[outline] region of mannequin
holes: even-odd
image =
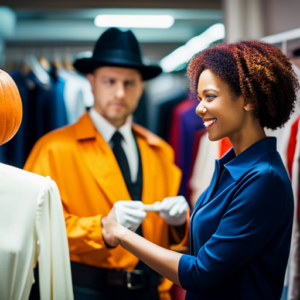
[[[11,300],[27,300],[30,293],[31,287],[34,282],[33,271],[34,266],[39,262],[39,277],[41,296],[41,300],[73,299],[69,261],[69,254],[62,209],[59,192],[55,182],[50,179],[2,164],[0,164],[0,271],[0,299]],[[15,135],[21,123],[22,117],[22,105],[19,93],[15,84],[8,74],[0,70],[0,144],[7,142]]]

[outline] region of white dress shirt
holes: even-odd
[[[33,269],[38,261],[39,267],[39,287],[41,300],[57,300],[64,299],[73,300],[73,295],[68,244],[61,200],[58,189],[54,181],[50,179],[9,166],[0,163],[0,189],[1,193],[0,202],[0,300],[28,300],[31,288],[34,281]]]
[[[112,149],[113,143],[111,140],[112,137],[117,130],[121,133],[124,139],[120,141],[128,161],[131,177],[132,182],[136,182],[137,178],[138,170],[138,165],[139,161],[138,156],[138,150],[136,144],[135,138],[132,131],[132,116],[129,116],[125,124],[118,129],[111,124],[103,117],[92,107],[89,112],[90,117],[97,131],[101,134],[104,139],[109,145]]]

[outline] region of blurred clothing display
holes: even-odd
[[[90,85],[87,79],[73,71],[63,69],[58,71],[59,76],[66,81],[65,86],[63,93],[66,107],[67,116],[67,120],[68,124],[73,124],[78,120],[80,116],[82,116],[86,109],[86,107],[92,107],[94,102],[93,94],[92,94]]]
[[[287,277],[288,275],[288,284],[287,299],[300,299],[300,187],[299,183],[300,179],[300,169],[299,165],[300,161],[300,129],[299,131],[300,122],[299,124],[300,116],[294,123],[292,127],[289,146],[288,150],[288,164],[294,195],[294,218],[292,236],[290,259],[290,262]]]
[[[0,188],[1,192],[0,209],[0,298],[4,300],[27,300],[34,280],[33,269],[38,262],[39,270],[40,300],[48,300],[73,299],[73,295],[69,259],[69,252],[64,220],[59,192],[56,185],[50,178],[46,178],[15,168],[0,163]]]
[[[156,133],[162,138],[167,141],[169,136],[170,129],[172,121],[172,111],[176,105],[180,103],[185,99],[187,98],[187,92],[185,91],[179,91],[172,95],[157,102],[155,106],[152,120],[154,129],[155,134]]]
[[[66,125],[67,121],[66,110],[63,95],[65,80],[59,77],[51,80],[49,85],[42,84],[33,72],[26,75],[23,75],[21,71],[16,71],[11,74],[19,90],[23,106],[23,120],[19,130],[15,137],[8,143],[3,145],[0,149],[2,162],[22,169],[35,142],[46,133],[50,131]]]

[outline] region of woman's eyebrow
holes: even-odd
[[[213,91],[218,92],[218,90],[217,89],[209,88],[204,90],[203,89],[203,93],[205,93],[209,91]]]
[[[203,89],[202,94],[204,94],[210,91],[218,92],[219,90],[211,88],[209,88],[204,90]],[[199,91],[197,94],[198,95],[196,96],[201,98]]]

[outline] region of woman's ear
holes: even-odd
[[[252,110],[253,106],[249,103],[244,106],[244,110],[249,112],[250,111]]]

